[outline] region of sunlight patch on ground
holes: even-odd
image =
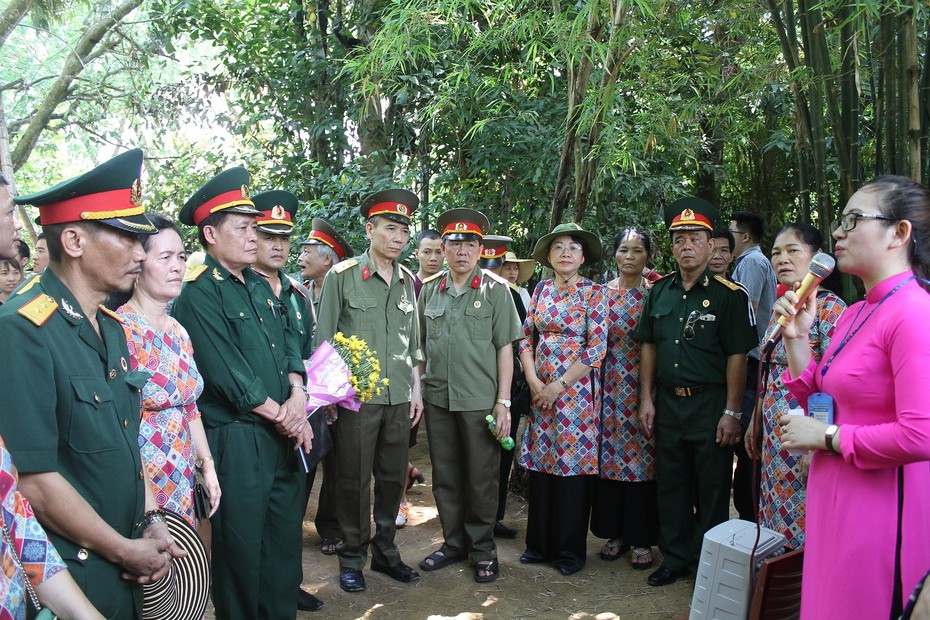
[[[369,609],[361,616],[360,616],[355,620],[370,620],[375,617],[375,612],[385,606],[379,603],[374,605]]]
[[[497,603],[498,599],[497,597],[493,595],[489,595],[488,597],[482,605],[482,607],[489,607]]]
[[[432,615],[428,616],[427,620],[482,620],[485,614],[469,612],[463,612],[455,616],[450,616]]]

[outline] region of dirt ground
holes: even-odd
[[[303,556],[304,586],[326,603],[320,612],[298,612],[298,618],[356,619],[471,620],[539,618],[546,619],[609,619],[672,618],[689,607],[694,583],[693,578],[687,578],[669,586],[654,589],[645,583],[649,572],[631,569],[628,556],[615,562],[604,562],[597,555],[604,541],[588,536],[588,563],[583,570],[565,578],[549,565],[521,565],[518,558],[524,549],[526,505],[518,496],[511,494],[504,523],[521,531],[515,540],[497,540],[502,576],[491,584],[476,584],[473,579],[473,569],[468,563],[460,563],[435,572],[422,572],[418,584],[400,584],[381,574],[366,570],[367,591],[350,595],[339,588],[337,558],[320,554],[320,539],[313,524],[319,482],[318,478],[304,524],[305,536]],[[405,562],[413,567],[442,543],[442,534],[431,487],[431,471],[425,430],[421,429],[419,442],[411,451],[411,460],[425,475],[427,484],[415,486],[407,495],[411,508],[407,527],[399,530],[395,539]]]

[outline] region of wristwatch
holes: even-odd
[[[839,425],[831,424],[826,428],[824,438],[825,436],[825,446],[828,451],[834,454],[838,453],[833,447],[833,440],[835,436],[839,430]]]
[[[214,458],[211,454],[203,458],[197,458],[195,461],[195,469],[202,470],[204,466],[207,462],[214,461]]]
[[[507,399],[498,398],[496,401],[497,404],[502,404],[505,408],[510,409],[511,407],[511,400]]]
[[[724,409],[723,414],[730,416],[734,418],[739,422],[744,414],[740,411],[736,411],[727,409]]]

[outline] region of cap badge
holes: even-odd
[[[286,219],[286,212],[284,208],[280,205],[275,205],[271,211],[271,215],[272,219],[278,220],[282,220]]]
[[[682,221],[691,221],[695,220],[695,215],[692,209],[685,209],[681,212],[680,219]]]
[[[242,199],[247,199],[247,200],[251,198],[250,193],[250,191],[247,185],[243,184],[240,189]]]
[[[397,203],[396,208],[397,212],[406,215],[410,214],[409,213],[409,209],[406,204],[401,203]]]
[[[72,318],[77,319],[81,319],[84,317],[74,309],[66,299],[61,299],[61,305],[63,310],[66,314]]]
[[[462,222],[456,222],[454,226],[454,230],[459,231],[467,231],[468,229],[466,223]]]
[[[142,191],[140,179],[136,179],[131,185],[130,202],[133,205],[137,206],[141,206],[142,202]]]
[[[224,278],[222,277],[220,273],[216,267],[213,268],[212,274],[213,278],[219,281],[223,281]]]

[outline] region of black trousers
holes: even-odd
[[[658,543],[657,481],[627,482],[598,478],[595,483],[591,517],[591,532],[595,537],[607,539],[620,539],[626,544],[636,547],[651,547]]]
[[[528,501],[528,512],[526,542],[527,552],[545,561],[552,561],[556,567],[577,570],[586,564],[587,535],[595,476],[558,476],[529,470]]]
[[[752,461],[745,449],[743,440],[750,425],[755,408],[758,389],[758,381],[759,361],[748,356],[747,363],[746,385],[741,406],[743,415],[741,420],[742,432],[741,439],[734,448],[737,459],[737,463],[733,475],[733,504],[742,520],[756,522],[758,513],[759,489],[753,487],[753,470],[755,470],[757,485],[760,481],[761,463]]]

